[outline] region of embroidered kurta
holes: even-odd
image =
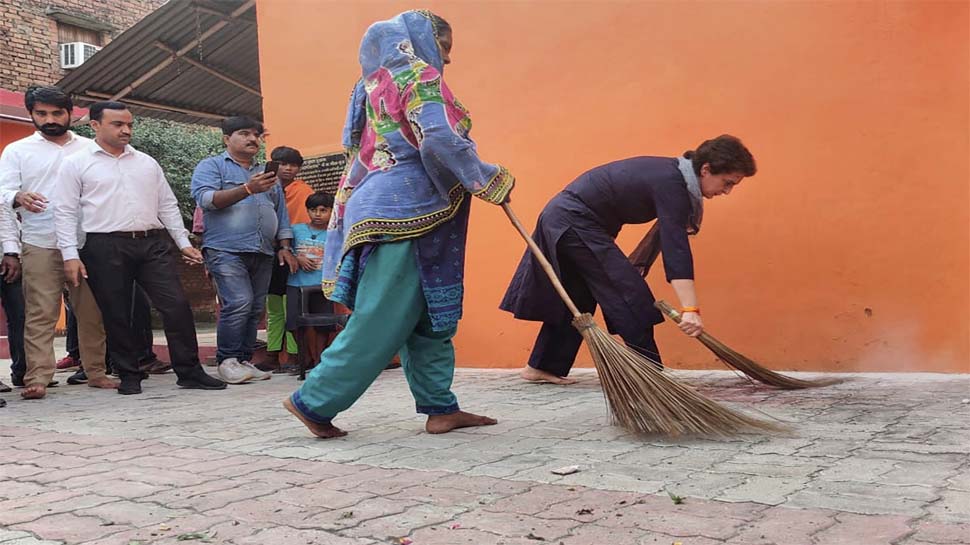
[[[505,168],[481,161],[469,134],[472,120],[442,79],[443,64],[429,13],[411,11],[369,27],[359,51],[363,77],[352,94],[343,136],[349,159],[336,196],[323,261],[323,289],[330,299],[353,308],[357,285],[373,245],[416,238],[415,250],[423,290],[434,329],[439,332],[455,326],[462,314],[464,254],[471,195],[495,204],[504,202],[515,181]]]

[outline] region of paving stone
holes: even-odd
[[[557,542],[562,545],[625,544],[637,544],[642,542],[641,540],[648,536],[648,532],[639,528],[627,527],[611,527],[606,520],[603,524],[583,524],[570,529],[568,535]],[[665,545],[673,543],[676,538],[672,536],[665,536]]]
[[[926,503],[922,501],[874,495],[863,496],[859,495],[840,495],[817,489],[806,489],[795,493],[789,497],[789,501],[785,505],[789,507],[800,508],[827,509],[852,513],[873,515],[890,514],[905,514],[920,513],[925,507]]]
[[[15,539],[32,537],[30,533],[22,531],[18,531],[8,530],[0,528],[0,543],[8,542]]]
[[[950,523],[931,521],[922,521],[916,525],[915,532],[905,543],[909,543],[957,544],[964,545],[970,540],[970,523]]]
[[[262,498],[267,501],[289,503],[309,507],[319,507],[323,509],[344,509],[356,504],[365,499],[374,498],[373,494],[358,492],[335,490],[321,484],[287,488]]]
[[[816,545],[812,537],[820,531],[828,528],[836,524],[834,511],[811,509],[796,509],[784,507],[776,507],[764,511],[759,518],[743,526],[735,537],[730,540],[733,545]]]
[[[512,454],[505,458],[492,462],[473,466],[462,473],[472,476],[484,476],[500,478],[508,477],[528,471],[553,465],[571,465],[560,462],[551,463],[547,456],[527,454],[528,455],[516,455]]]
[[[923,463],[895,461],[894,468],[890,471],[881,475],[877,481],[879,484],[902,485],[913,485],[929,487],[941,487],[947,484],[949,478],[957,475],[958,464],[952,463]]]
[[[436,526],[417,530],[411,534],[414,543],[422,545],[533,545],[544,543],[535,539],[506,537],[475,529],[469,529],[460,527],[454,528],[446,526]]]
[[[49,489],[40,484],[28,481],[4,480],[0,482],[0,500],[5,500],[19,498],[44,493]]]
[[[831,481],[856,481],[872,483],[882,482],[881,477],[896,468],[896,461],[865,458],[851,458],[838,461],[815,475],[816,479]]]
[[[859,515],[843,513],[836,515],[836,524],[814,535],[817,544],[858,543],[860,538],[864,538],[867,544],[878,545],[895,543],[912,532],[909,526],[910,519],[908,517],[886,516],[868,517]]]
[[[520,493],[529,489],[533,486],[529,483],[485,477],[470,477],[463,475],[450,475],[425,484],[430,487],[453,488],[485,495],[505,497]]]
[[[60,513],[42,517],[34,520],[13,525],[12,529],[26,531],[41,536],[45,539],[57,541],[64,541],[70,543],[80,543],[104,536],[106,534],[122,531],[131,528],[123,525],[105,526],[102,520],[96,517],[80,516],[70,513]]]
[[[0,522],[31,524],[56,517],[92,537],[83,545],[129,545],[130,541],[176,545],[178,534],[214,531],[225,545],[243,541],[303,545],[298,539],[388,543],[390,537],[410,536],[416,543],[537,544],[522,531],[550,527],[565,545],[708,545],[869,544],[866,521],[871,521],[876,539],[896,539],[895,545],[955,544],[966,533],[970,488],[970,419],[953,410],[970,385],[965,375],[857,375],[852,382],[812,391],[779,391],[742,384],[732,373],[677,371],[676,375],[716,399],[759,409],[793,424],[792,436],[747,435],[727,440],[640,438],[607,424],[601,390],[591,369],[576,369],[579,387],[555,388],[522,383],[512,371],[457,370],[456,386],[465,407],[487,407],[500,425],[427,436],[400,373],[382,373],[369,393],[340,418],[351,434],[334,442],[315,439],[277,403],[298,384],[287,378],[208,395],[176,389],[173,375],[158,377],[137,401],[80,389],[62,389],[49,402],[9,404],[0,427]],[[55,538],[38,525],[36,532],[15,539],[37,542]],[[581,465],[581,472],[561,477],[550,470],[568,465]],[[118,518],[112,526],[94,526],[114,512]],[[675,506],[666,490],[685,499]]]
[[[270,543],[312,545],[362,545],[374,543],[375,541],[350,538],[337,535],[321,530],[301,530],[285,527],[278,527],[257,532],[251,536],[232,540],[233,545],[265,545]]]
[[[156,504],[148,503],[138,503],[127,500],[123,500],[104,504],[94,507],[75,510],[73,513],[82,516],[89,516],[96,517],[107,523],[122,525],[138,528],[161,523],[174,518],[188,516],[192,514],[188,509],[174,509]]]
[[[699,471],[690,473],[685,479],[667,484],[664,489],[681,496],[691,496],[705,498],[720,498],[723,491],[743,484],[749,479],[750,475],[712,473]]]
[[[130,499],[140,498],[172,489],[169,487],[149,484],[136,481],[132,481],[118,478],[113,475],[103,474],[85,475],[53,483],[55,486],[86,493]]]
[[[14,539],[10,541],[4,542],[3,541],[4,545],[64,545],[64,543],[60,541],[43,540],[32,537],[28,537],[26,538]]]
[[[366,520],[355,526],[340,533],[344,535],[374,539],[382,542],[397,537],[410,535],[414,530],[451,521],[466,510],[463,508],[443,505],[432,506],[422,504],[408,508],[403,512]]]
[[[23,477],[23,480],[37,483],[45,485],[59,483],[75,477],[82,473],[85,475],[105,475],[117,467],[112,464],[105,462],[93,462],[83,468],[83,472],[76,468],[48,470],[32,475]]]
[[[489,505],[505,496],[492,493],[482,493],[472,490],[461,490],[456,488],[442,487],[434,487],[429,484],[423,484],[405,488],[395,493],[384,497],[393,500],[412,500],[422,503],[442,503],[448,505],[462,506],[472,508],[476,508],[483,505]]]
[[[496,501],[486,508],[490,511],[534,515],[548,509],[554,504],[567,501],[581,500],[583,492],[576,489],[571,490],[566,487],[540,484],[535,486],[526,492]]]
[[[110,502],[117,499],[94,495],[85,495],[77,491],[58,490],[42,494],[0,502],[0,525],[12,525],[37,519],[48,515],[67,512],[77,508],[90,507]]]
[[[970,492],[954,490],[947,490],[942,492],[941,500],[929,506],[928,510],[932,519],[942,521],[964,523],[970,523]]]
[[[789,478],[781,478],[758,476],[749,476],[743,483],[735,487],[727,489],[717,495],[719,499],[731,501],[750,502],[762,503],[772,505],[778,505],[786,502],[789,495],[806,487],[809,479]]]
[[[464,514],[456,518],[454,522],[462,528],[475,529],[492,534],[513,538],[531,539],[527,536],[534,536],[534,541],[547,541],[554,542],[565,537],[571,528],[577,526],[577,522],[573,520],[559,520],[542,518],[511,512],[500,512],[476,510]]]
[[[358,526],[363,522],[391,515],[400,515],[419,504],[419,502],[412,500],[392,498],[371,498],[341,509],[328,509],[308,517],[301,523],[311,527],[336,531]],[[300,527],[295,524],[287,524],[291,526]]]
[[[957,474],[947,479],[946,483],[948,487],[957,490],[968,492],[970,492],[970,470],[964,468]]]

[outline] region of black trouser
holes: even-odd
[[[155,231],[147,238],[129,238],[110,234],[90,233],[80,255],[88,273],[88,282],[101,311],[107,337],[109,355],[120,377],[139,374],[138,363],[145,351],[144,338],[132,323],[133,286],[135,282],[145,291],[151,303],[161,315],[174,371],[181,377],[190,375],[201,368],[198,357],[198,346],[193,315],[177,274],[177,262],[170,237],[163,231]]]
[[[561,280],[567,292],[581,312],[593,314],[598,304],[602,307],[609,329],[620,335],[628,346],[658,363],[662,362],[653,334],[653,328],[636,325],[643,322],[631,315],[631,310],[595,253],[573,231],[566,231],[556,245]],[[568,376],[583,340],[581,334],[571,325],[571,316],[565,317],[558,323],[544,322],[537,337],[528,363],[531,367],[560,376]]]
[[[25,303],[21,281],[18,277],[17,282],[9,283],[0,278],[0,299],[7,321],[7,334],[10,356],[12,361],[11,370],[11,375],[22,379],[26,372],[26,365],[24,345]]]
[[[144,345],[144,350],[139,359],[140,362],[147,362],[158,358],[153,349],[154,340],[151,319],[151,311],[150,302],[146,294],[136,283],[134,289],[130,319],[136,338]],[[76,361],[80,361],[80,357],[77,320],[70,303],[69,298],[65,297],[66,317],[66,350],[69,356]],[[109,347],[108,362],[108,369],[112,368]]]

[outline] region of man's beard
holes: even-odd
[[[69,127],[66,125],[61,125],[53,123],[43,124],[45,125],[39,125],[35,123],[35,127],[41,132],[45,135],[53,137],[63,136],[67,131]]]

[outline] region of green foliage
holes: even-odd
[[[193,213],[196,206],[190,192],[192,174],[198,162],[207,157],[221,153],[224,149],[221,132],[215,128],[141,117],[136,119],[131,144],[135,148],[151,156],[159,162],[178,201],[180,210],[187,226],[191,224]],[[76,133],[90,138],[94,137],[93,129],[86,125],[74,127]]]

